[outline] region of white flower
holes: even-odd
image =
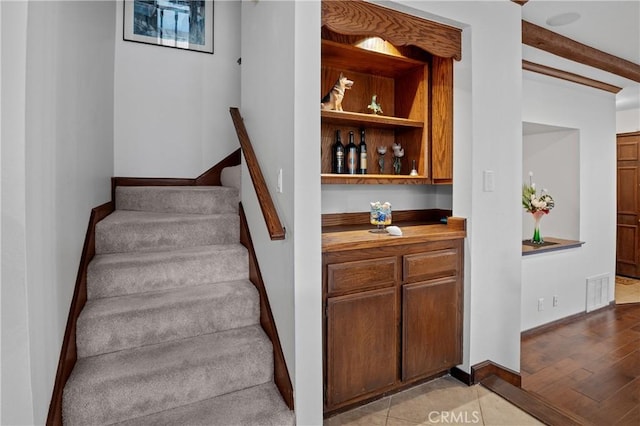
[[[377,147],[377,152],[381,155],[382,155],[386,154],[387,150],[387,147],[385,146],[379,147],[381,146]]]
[[[394,143],[393,150],[394,151],[393,155],[398,158],[403,157],[404,155],[404,150],[399,143]]]

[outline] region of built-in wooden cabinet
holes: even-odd
[[[341,73],[354,82],[352,88],[346,91],[342,106],[344,111],[321,110],[321,161],[322,183],[357,184],[398,184],[451,183],[453,176],[453,60],[460,59],[460,30],[421,19],[369,3],[357,1],[324,1],[323,6],[321,61],[321,97],[330,90]],[[357,145],[361,128],[365,128],[368,153],[368,174],[362,175],[332,174],[332,146],[335,141],[336,130],[341,130],[343,144],[347,144],[349,132],[354,132]],[[399,175],[393,172],[393,143],[400,144],[405,151]],[[382,115],[375,115],[367,108],[374,94],[383,111]],[[382,169],[377,148],[383,146],[387,148]],[[409,176],[414,160],[417,172],[416,176]]]
[[[435,210],[425,216],[414,212],[394,213],[394,224],[410,223],[401,237],[368,233],[369,212],[323,216],[323,278],[324,412],[328,414],[345,409],[438,375],[461,363],[463,240],[466,236],[463,218],[449,218],[448,224],[440,224],[441,215]],[[359,0],[341,1],[322,1],[321,81],[320,98],[330,91],[341,73],[354,82],[342,101],[343,111],[321,110],[321,183],[326,184],[422,184],[453,183],[453,61],[461,59],[461,29],[429,21],[375,4]],[[332,174],[332,146],[335,142],[336,130],[340,130],[343,144],[347,145],[349,132],[354,132],[356,146],[360,141],[360,129],[365,129],[368,158],[367,174]],[[393,144],[400,144],[404,150],[400,174],[393,170]],[[368,108],[374,94],[384,113],[376,116]],[[387,147],[382,170],[377,147]],[[414,160],[417,175],[410,175]]]
[[[447,225],[427,225],[404,228],[407,235],[401,237],[377,236],[365,230],[344,232],[342,242],[340,232],[327,233],[323,250],[323,303],[325,311],[324,335],[325,349],[325,412],[330,413],[348,407],[427,378],[436,376],[461,363],[462,314],[463,236],[459,231],[451,231],[447,240]],[[350,240],[355,249],[347,248]],[[431,232],[442,232],[436,238]]]

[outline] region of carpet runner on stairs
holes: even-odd
[[[131,425],[294,425],[294,414],[286,406],[273,382],[273,347],[259,324],[260,304],[258,292],[248,278],[248,253],[239,242],[238,191],[233,187],[118,187],[116,193],[116,210],[96,225],[96,255],[89,266],[87,277],[87,302],[77,321],[76,339],[78,359],[65,387],[63,397],[63,423],[70,425],[126,424]]]

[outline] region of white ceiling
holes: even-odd
[[[578,1],[544,0],[529,0],[522,8],[522,19],[592,47],[640,65],[640,0]],[[640,108],[640,83],[594,68],[570,61],[529,46],[523,45],[523,59],[578,74],[623,88],[616,96],[616,110]],[[581,16],[577,21],[563,26],[551,26],[546,23],[547,19],[561,14],[576,12]]]

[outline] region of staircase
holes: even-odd
[[[272,344],[259,324],[260,304],[258,292],[249,280],[248,252],[241,244],[237,189],[219,186],[137,187],[116,187],[116,210],[96,225],[95,245],[97,254],[90,263],[87,274],[87,302],[77,321],[76,342],[78,359],[64,389],[62,407],[64,424],[73,425],[121,424],[128,425],[294,425],[294,414],[287,407],[273,381],[274,367]]]

